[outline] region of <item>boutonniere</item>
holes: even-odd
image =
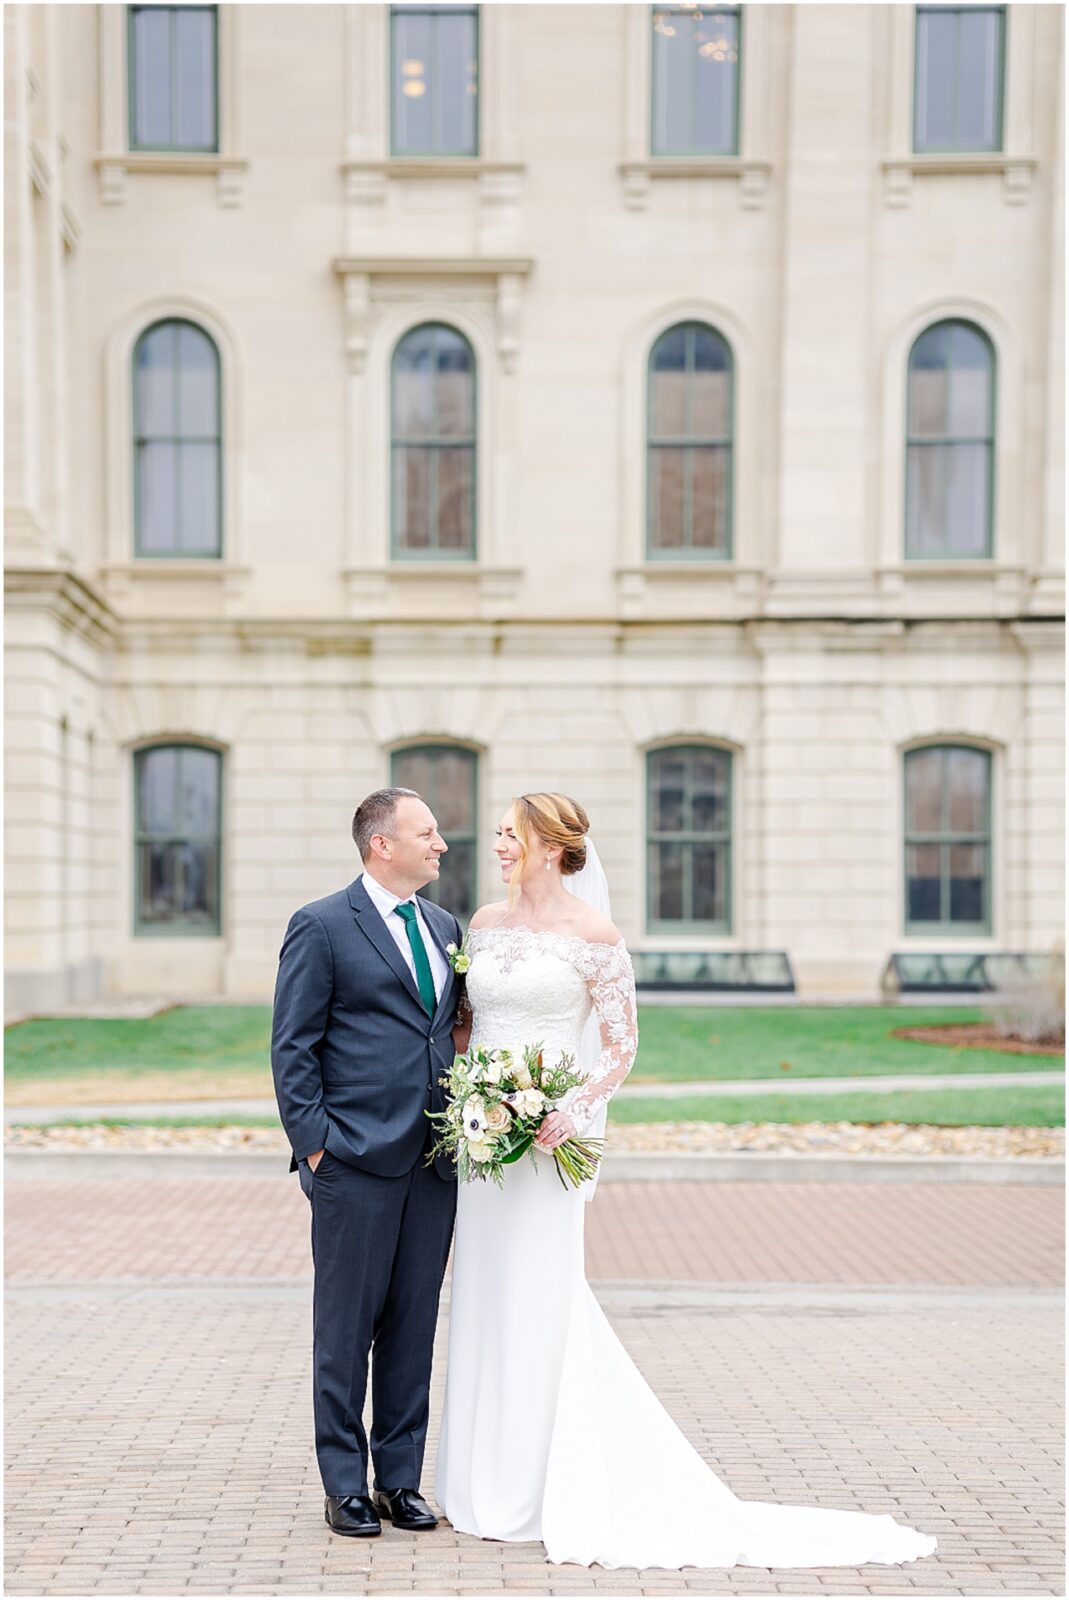
[[[453,941],[445,946],[447,958],[454,971],[459,977],[463,977],[469,969],[471,964],[471,958],[467,950],[467,935],[459,948]]]

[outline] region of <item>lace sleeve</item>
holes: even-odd
[[[562,1105],[578,1127],[589,1127],[595,1115],[608,1101],[630,1071],[636,1055],[638,1042],[636,994],[634,973],[626,945],[622,941],[615,945],[587,943],[577,958],[577,967],[589,986],[593,1009],[600,1031],[601,1046],[584,1084],[574,1090]]]

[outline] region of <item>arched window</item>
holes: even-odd
[[[649,357],[648,388],[647,551],[649,558],[726,559],[731,556],[733,364],[730,348],[721,335],[702,323],[690,322],[677,325],[659,336]]]
[[[202,329],[182,319],[157,323],[142,334],[135,347],[133,381],[135,506],[135,549],[138,557],[218,558],[221,553],[221,480],[220,361],[214,342]]]
[[[416,790],[432,810],[449,849],[441,859],[440,877],[419,892],[454,913],[465,926],[477,907],[477,870],[478,762],[475,753],[452,745],[422,744],[394,752],[391,759],[391,783]]]
[[[647,924],[650,932],[729,932],[731,920],[731,802],[732,756],[722,749],[693,744],[650,751],[647,760]]]
[[[220,931],[221,835],[221,757],[218,751],[196,745],[157,745],[135,752],[135,931],[139,934],[214,935]]]
[[[988,337],[969,322],[948,320],[930,326],[916,340],[909,356],[905,554],[909,558],[984,558],[992,553],[995,363],[994,351]]]
[[[991,929],[991,758],[987,752],[970,746],[941,745],[912,750],[905,755],[905,916],[907,933],[986,934]]]
[[[471,559],[475,556],[476,418],[475,358],[470,344],[457,330],[441,324],[428,324],[413,329],[398,342],[392,364],[392,503],[393,555],[402,559]]]

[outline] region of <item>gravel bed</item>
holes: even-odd
[[[608,1147],[616,1151],[655,1152],[787,1151],[802,1154],[961,1155],[995,1158],[1063,1159],[1065,1146],[1064,1129],[1029,1127],[949,1127],[896,1123],[861,1125],[846,1122],[791,1124],[769,1122],[725,1123],[667,1122],[663,1123],[610,1125]],[[47,1126],[15,1126],[6,1128],[5,1145],[25,1150],[76,1151],[149,1150],[204,1150],[284,1152],[289,1148],[280,1129],[265,1127],[119,1127],[98,1124],[81,1127]]]

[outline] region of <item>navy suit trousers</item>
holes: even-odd
[[[399,1177],[382,1177],[351,1165],[325,1150],[313,1174],[306,1160],[299,1164],[300,1182],[312,1206],[312,1249],[315,1274],[313,1305],[313,1388],[316,1452],[326,1494],[359,1495],[368,1493],[368,1441],[362,1420],[370,1361],[372,1372],[372,1423],[370,1451],[379,1488],[419,1487],[428,1426],[430,1373],[440,1291],[449,1252],[456,1210],[456,1184],[445,1182],[421,1160]]]

